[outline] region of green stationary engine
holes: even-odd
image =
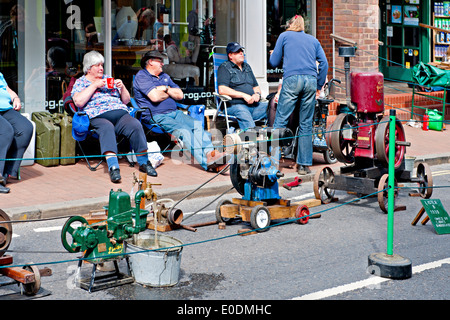
[[[68,219],[62,230],[61,237],[62,243],[65,249],[72,253],[83,251],[84,253],[83,258],[93,263],[100,263],[106,260],[121,258],[121,254],[124,253],[124,241],[134,235],[146,230],[146,222],[149,211],[140,208],[141,199],[145,196],[145,190],[139,190],[135,195],[135,208],[131,208],[130,195],[120,189],[117,191],[110,190],[109,201],[109,205],[105,208],[107,212],[107,220],[90,224],[83,216],[74,216]],[[71,235],[72,239],[72,244],[68,242],[67,235]]]

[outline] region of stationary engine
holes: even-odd
[[[278,169],[279,161],[282,154],[289,153],[292,147],[294,135],[290,129],[256,128],[243,132],[226,135],[224,139],[225,152],[235,155],[235,160],[231,165],[230,172],[232,184],[238,192],[242,195],[244,200],[254,201],[273,200],[280,199],[278,188],[278,179],[284,175]]]
[[[330,167],[325,167],[317,171],[314,178],[314,192],[316,197],[324,203],[328,203],[335,200],[334,190],[343,190],[361,195],[377,193],[379,205],[383,212],[387,212],[387,183],[389,163],[389,144],[390,116],[384,114],[384,79],[382,74],[378,72],[350,72],[349,58],[355,56],[355,47],[341,47],[338,54],[346,59],[344,64],[346,79],[346,104],[340,104],[340,112],[333,123],[327,135],[327,141],[337,160],[347,165],[340,168],[341,175],[335,175]],[[406,169],[405,160],[406,147],[410,145],[406,140],[404,129],[400,121],[396,120],[395,124],[394,165],[395,182],[417,182],[420,187],[419,192],[422,197],[427,198],[431,196],[432,186],[431,173],[427,164],[419,163],[416,178],[411,177],[412,170]]]
[[[141,198],[145,197],[145,191],[139,190],[135,196],[136,207],[132,208],[130,202],[130,196],[125,192],[119,189],[118,191],[110,190],[109,201],[109,206],[106,208],[107,212],[107,219],[101,222],[89,224],[87,220],[81,216],[75,216],[68,219],[62,230],[61,237],[64,248],[71,253],[83,251],[84,253],[83,257],[88,259],[91,263],[100,263],[106,260],[119,258],[118,254],[124,253],[124,241],[146,229],[146,222],[149,211],[140,208]],[[69,243],[68,235],[72,237],[72,242]]]

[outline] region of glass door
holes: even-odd
[[[380,36],[379,38],[383,44],[379,47],[380,63],[380,69],[386,79],[406,81],[411,81],[411,68],[420,61],[429,62],[430,58],[430,45],[428,29],[420,26],[419,24],[429,24],[429,1],[423,0],[385,0],[380,2],[381,20]]]

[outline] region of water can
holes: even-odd
[[[427,115],[429,118],[429,122],[428,126],[430,130],[432,130],[441,131],[443,127],[443,115],[439,112],[436,110],[427,110]]]

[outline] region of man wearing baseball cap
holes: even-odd
[[[146,53],[141,60],[141,64],[142,70],[138,71],[134,80],[133,85],[135,99],[139,107],[146,110],[142,112],[141,122],[156,123],[166,131],[180,139],[196,160],[204,169],[218,172],[225,168],[230,156],[215,150],[209,136],[204,130],[200,124],[195,122],[193,118],[177,109],[176,100],[183,100],[183,92],[172,80],[169,75],[162,71],[164,55],[155,50]]]
[[[227,110],[228,114],[236,117],[239,125],[242,130],[255,127],[255,121],[267,119],[267,112],[268,102],[261,101],[261,91],[253,72],[249,64],[245,62],[244,49],[238,42],[232,42],[228,44],[226,49],[228,60],[220,65],[217,72],[218,94],[230,96],[232,100],[228,102],[228,106]]]

